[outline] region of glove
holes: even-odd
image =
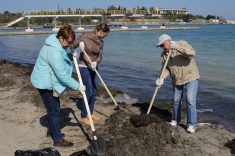
[[[96,62],[92,62],[91,65],[91,67],[94,71],[96,69],[97,63]]]
[[[71,53],[71,55],[75,56],[76,58],[77,56],[77,52],[74,50],[73,45],[70,45]]]
[[[161,85],[163,85],[164,81],[164,79],[163,78],[159,78],[156,80],[156,84],[160,89]]]
[[[83,52],[85,49],[85,45],[83,41],[79,43],[79,47],[81,52]]]
[[[78,91],[83,92],[84,91],[85,93],[86,89],[86,86],[81,84],[80,83],[80,88],[79,86]]]

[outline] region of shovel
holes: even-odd
[[[94,153],[98,155],[104,155],[105,153],[105,142],[103,138],[97,138],[95,129],[93,121],[91,115],[88,103],[87,98],[85,91],[80,92],[82,93],[86,108],[88,115],[88,117],[90,122],[93,138],[94,139],[90,141],[91,146],[93,153]],[[77,61],[75,56],[73,56],[73,60],[75,65],[76,70],[80,84],[83,85],[83,82],[80,74],[80,70],[79,70]],[[71,45],[71,51],[74,51],[73,47]]]
[[[159,88],[157,85],[154,93],[150,104],[148,109],[147,113],[148,115],[151,109],[155,98]],[[165,69],[169,59],[171,55],[171,49],[168,54],[167,58],[161,71],[160,78],[159,79],[163,78],[162,77],[163,72]]]
[[[102,83],[109,95],[113,101],[116,106],[115,110],[120,110],[120,108],[113,97],[106,85],[98,72],[96,68],[94,70]],[[89,62],[91,65],[92,63],[92,62],[87,54],[85,50],[83,52],[85,56]]]

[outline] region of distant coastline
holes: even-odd
[[[169,25],[213,25],[222,24],[220,23],[180,23],[172,22],[168,22],[164,24],[166,25],[166,27]],[[22,29],[27,29],[27,27],[8,27],[0,26],[0,29],[3,30],[7,30]],[[128,27],[129,26],[142,26],[142,24],[133,24],[126,22],[126,26]],[[144,26],[152,26],[154,25],[159,26],[162,24],[156,23],[152,24],[144,24]],[[35,28],[43,28],[43,26],[34,26],[32,24],[30,28],[34,29]],[[113,26],[120,27],[123,25],[117,24],[109,24],[109,26]],[[81,27],[94,26],[96,25],[94,24],[90,25],[81,25]],[[79,25],[71,25],[74,27],[79,27]],[[61,26],[57,26],[58,29]],[[231,24],[233,23],[228,23]],[[223,24],[225,24],[224,22]]]
[[[162,30],[193,30],[200,29],[200,27],[172,27],[158,26],[160,27],[152,28],[127,28],[127,27],[123,29],[124,28],[118,28],[112,29],[109,31],[113,32],[128,31],[145,31]],[[25,31],[13,32],[0,32],[0,36],[19,35],[29,35],[46,34],[52,34],[58,31],[54,31],[52,30],[50,31],[33,31],[29,32]],[[80,33],[85,32],[92,31],[92,29],[86,29],[82,30],[75,30],[74,29],[75,33]],[[21,28],[19,29],[23,29],[25,28]],[[27,28],[24,29],[27,30]]]

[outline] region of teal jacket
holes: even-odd
[[[66,52],[66,51],[61,45],[59,41],[56,37],[56,34],[51,34],[46,40],[44,45],[41,49],[39,54],[35,65],[31,75],[31,81],[33,86],[38,89],[45,89],[52,90],[52,87],[60,94],[65,90],[67,86],[73,89],[73,90],[77,90],[78,89],[80,85],[76,80],[72,78],[73,63],[69,58],[70,54]],[[48,58],[47,56],[48,53]]]

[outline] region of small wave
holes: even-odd
[[[202,113],[209,112],[213,112],[213,110],[211,109],[197,109],[197,112]]]
[[[127,104],[132,104],[138,102],[138,99],[134,98],[133,98],[129,95],[125,93],[123,94],[118,94],[114,97],[116,101],[117,102],[122,103],[123,102]],[[112,102],[112,100],[113,99],[109,98],[103,101],[106,103]]]

